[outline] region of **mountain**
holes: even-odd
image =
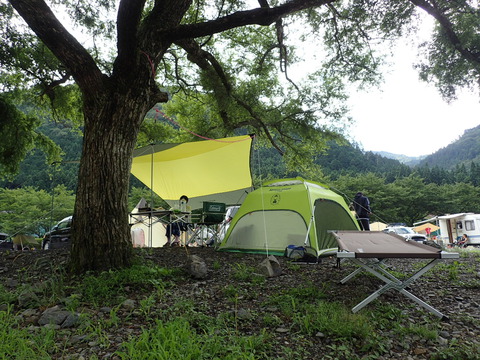
[[[432,154],[427,156],[419,162],[419,166],[437,167],[449,170],[452,170],[461,165],[469,165],[473,162],[480,163],[480,125],[471,129],[465,130],[464,134],[457,140],[445,147]]]
[[[423,157],[412,157],[384,152],[363,151],[358,145],[347,143],[343,145],[332,142],[327,152],[319,154],[315,160],[325,174],[335,179],[342,175],[352,175],[364,173],[373,173],[384,177],[390,182],[415,172],[429,182],[450,183],[457,181],[464,181],[469,177],[475,180],[475,184],[479,182],[476,168],[472,170],[472,161],[477,163],[480,172],[480,126],[467,130],[458,140],[430,155]],[[63,125],[49,122],[43,125],[41,129],[60,145],[65,153],[64,163],[55,172],[52,166],[46,164],[44,155],[37,151],[32,152],[22,164],[20,173],[9,181],[0,179],[0,187],[13,188],[31,186],[49,191],[58,184],[64,184],[68,190],[75,190],[78,167],[77,161],[80,157],[82,139],[79,133]],[[262,159],[262,173],[277,178],[298,176],[303,174],[293,171],[287,171],[281,156],[274,149],[257,149],[258,157]],[[257,177],[260,170],[253,167],[252,172]],[[461,166],[467,169],[460,171],[456,168]]]
[[[397,160],[402,163],[409,166],[414,166],[420,163],[420,161],[424,159],[426,155],[415,157],[411,157],[406,155],[400,154],[394,154],[389,152],[381,151],[374,151],[374,153],[386,158]]]

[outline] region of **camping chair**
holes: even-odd
[[[218,230],[218,225],[223,222],[226,210],[226,203],[208,202],[203,202],[202,212],[200,213],[200,217],[194,228],[193,233],[190,237],[188,242],[189,246],[195,243],[200,246],[210,245],[214,245],[218,242],[219,236]]]

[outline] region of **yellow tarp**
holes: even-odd
[[[250,154],[252,139],[250,135],[178,144],[164,144],[147,146],[134,151],[131,173],[163,199],[171,204],[175,202],[183,195],[189,196],[189,204],[193,209],[202,207],[202,201],[209,201],[233,204],[241,203],[252,186],[250,166]]]

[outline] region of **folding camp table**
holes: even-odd
[[[163,210],[165,209],[158,210],[147,208],[144,209],[139,209],[139,211],[135,213],[130,213],[130,225],[141,223],[145,224],[149,229],[149,239],[148,246],[151,247],[152,246],[151,231],[153,225],[159,222],[163,224],[165,227],[170,224],[177,222],[190,223],[191,212],[185,212],[174,210]]]
[[[409,286],[409,285],[436,265],[441,260],[458,258],[460,254],[456,253],[446,252],[428,245],[423,244],[412,241],[407,241],[402,237],[396,234],[377,231],[336,231],[331,233],[333,233],[337,241],[339,248],[337,255],[338,259],[351,260],[360,267],[340,281],[343,284],[348,281],[363,270],[364,270],[374,275],[385,283],[381,288],[374,292],[354,307],[351,309],[354,313],[360,310],[372,301],[382,294],[391,289],[398,291],[437,316],[441,318],[446,318],[446,316],[405,289]],[[383,265],[387,260],[393,258],[411,258],[430,259],[430,262],[411,276],[402,281],[394,276],[385,269]]]

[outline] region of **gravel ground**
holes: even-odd
[[[237,330],[240,334],[247,335],[258,334],[266,325],[259,320],[258,314],[269,313],[279,319],[283,319],[279,309],[265,306],[266,300],[286,289],[315,285],[321,288],[328,301],[344,304],[350,308],[381,286],[380,280],[363,273],[343,285],[338,282],[356,268],[346,261],[338,269],[335,258],[328,258],[317,264],[293,265],[284,257],[277,257],[282,274],[260,283],[254,294],[244,293],[233,304],[225,289],[230,286],[241,288],[245,286],[235,275],[242,269],[256,268],[265,259],[265,255],[258,255],[217,252],[210,248],[188,248],[188,254],[198,255],[205,261],[208,271],[206,279],[195,279],[186,273],[168,289],[168,297],[154,304],[148,321],[138,310],[139,301],[146,298],[151,294],[139,292],[135,289],[126,289],[127,299],[118,310],[119,325],[111,328],[107,337],[109,346],[103,345],[85,335],[79,335],[75,326],[58,326],[58,341],[64,343],[62,352],[52,354],[52,358],[71,359],[119,359],[115,352],[123,342],[140,333],[151,324],[151,318],[160,313],[177,301],[188,299],[208,306],[199,306],[206,315],[217,317],[221,313],[235,312],[240,321]],[[448,316],[449,320],[444,321],[427,312],[401,294],[391,291],[379,297],[359,313],[366,313],[387,304],[396,306],[404,315],[403,326],[429,324],[437,330],[438,336],[435,340],[427,339],[420,334],[408,334],[401,336],[387,327],[374,329],[384,339],[386,352],[376,359],[431,359],[458,342],[467,343],[474,352],[467,358],[480,360],[480,255],[472,252],[456,261],[448,260],[434,268],[409,286],[410,291]],[[0,282],[7,291],[19,293],[26,283],[35,286],[44,283],[68,262],[68,251],[51,251],[0,253]],[[321,333],[308,337],[303,336],[302,349],[298,357],[289,357],[284,350],[269,354],[269,358],[285,359],[360,358],[362,356],[332,355],[331,349],[342,343]],[[62,310],[62,303],[31,307],[28,300],[30,295],[23,292],[14,303],[14,311],[18,316],[21,326],[33,331],[43,325],[42,317],[46,309]],[[162,267],[185,269],[187,258],[186,249],[178,247],[142,250],[135,250],[142,261],[152,262]],[[282,322],[266,329],[276,336],[276,341],[284,347],[295,350],[301,337],[288,323]],[[391,260],[389,269],[400,272],[408,272],[418,267],[423,260]],[[107,317],[111,309],[103,306],[95,307],[80,307],[78,311],[99,319]],[[5,310],[6,304],[0,304],[0,310]],[[322,353],[328,347],[330,352]]]

